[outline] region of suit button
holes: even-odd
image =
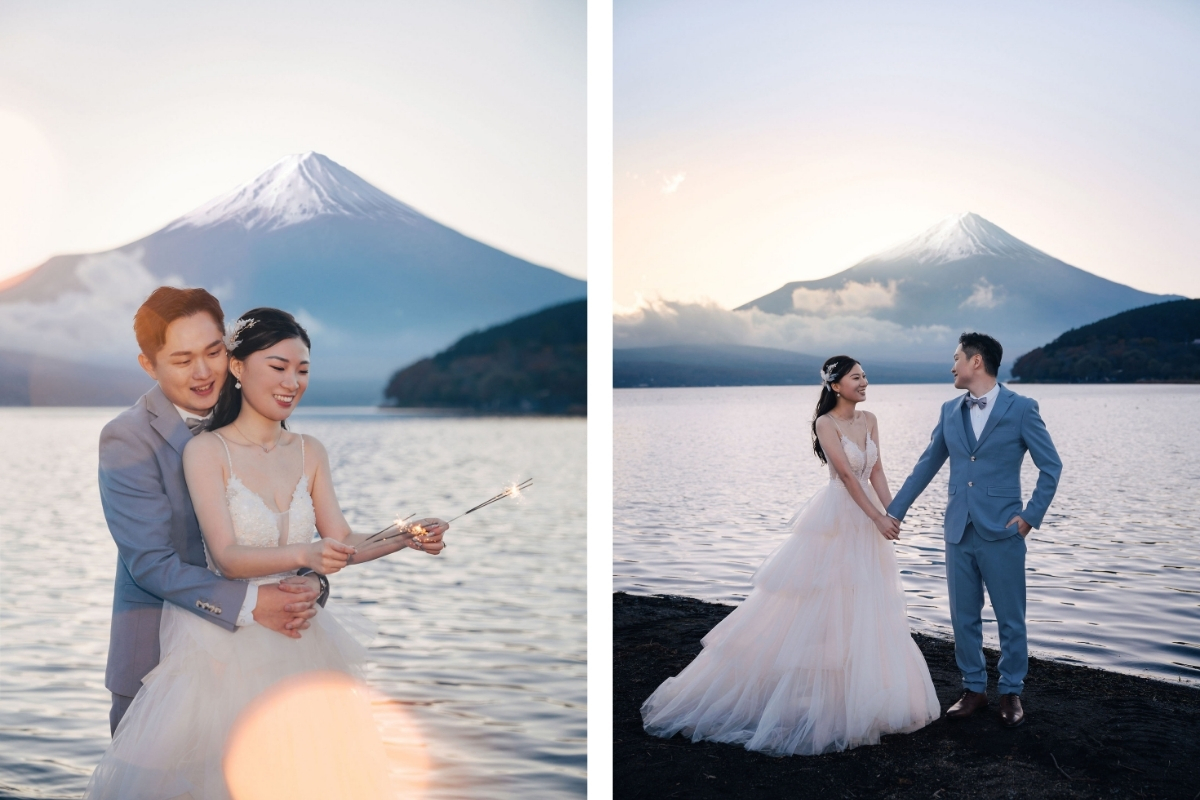
[[[975,456],[971,456],[970,459],[970,461],[974,462],[976,459],[976,457]]]
[[[968,482],[968,486],[971,487],[973,487],[973,482]]]

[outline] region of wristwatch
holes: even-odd
[[[298,576],[304,576],[311,573],[316,576],[320,585],[320,592],[316,602],[319,606],[324,607],[328,599],[330,592],[330,585],[327,577],[308,568],[303,568],[297,572]]]
[[[330,591],[330,585],[327,577],[322,574],[314,572],[319,581],[321,589],[318,597],[316,603],[322,607],[324,607],[329,597]]]

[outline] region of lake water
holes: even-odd
[[[1036,399],[1064,464],[1061,482],[1042,528],[1030,533],[1027,561],[1028,629],[1031,652],[1114,670],[1200,684],[1200,385],[1032,385],[1013,388]],[[797,507],[829,478],[811,450],[809,427],[818,392],[817,386],[615,390],[614,397],[614,589],[641,594],[675,594],[728,603],[740,602],[759,563],[788,535],[785,525]],[[948,470],[947,465],[908,513],[897,550],[912,628],[937,635],[951,636],[944,572],[942,528]],[[894,493],[928,443],[941,403],[959,393],[949,385],[872,385],[863,406],[879,417],[882,459]],[[1027,456],[1021,478],[1027,502],[1038,472]],[[998,640],[990,606],[984,606],[985,638],[994,645]]]
[[[586,420],[428,417],[356,409],[297,411],[291,428],[319,437],[329,451],[338,498],[355,530],[376,531],[402,511],[451,517],[503,489],[509,482],[531,476],[536,484],[518,500],[507,499],[453,523],[445,554],[435,558],[409,550],[334,575],[332,602],[354,606],[378,625],[368,677],[378,701],[410,721],[401,744],[428,762],[426,798],[582,797],[586,790]],[[0,574],[3,596],[0,620],[0,797],[78,798],[108,742],[109,695],[103,687],[116,553],[101,512],[96,479],[98,434],[114,409],[0,409]]]

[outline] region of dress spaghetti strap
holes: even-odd
[[[232,463],[231,455],[228,447],[226,441],[220,434],[213,430],[213,434],[221,441],[227,456],[227,460],[231,476],[235,475],[234,474]]]

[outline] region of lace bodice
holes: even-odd
[[[850,465],[861,484],[867,484],[870,474],[878,459],[878,450],[868,431],[867,435],[865,451],[859,447],[856,443],[843,434],[840,434],[842,445]],[[829,469],[831,483],[844,485],[831,463]]]
[[[214,432],[225,447],[230,475],[226,490],[226,496],[237,544],[258,547],[275,547],[284,544],[303,544],[311,541],[316,530],[315,515],[304,466],[304,441],[301,435],[302,469],[288,508],[278,513],[271,511],[262,497],[248,488],[235,473],[228,445],[220,434]],[[254,583],[274,582],[290,573],[251,579]],[[209,570],[219,575],[219,571],[205,548]],[[286,531],[286,540],[282,540]]]

